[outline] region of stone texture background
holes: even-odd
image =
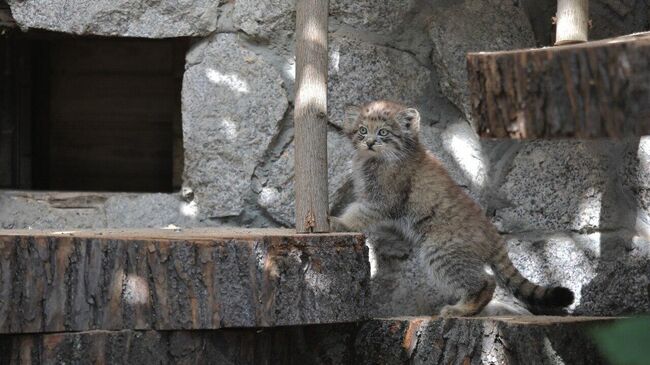
[[[329,151],[330,199],[335,211],[343,207],[350,194],[346,180],[350,148],[339,132],[343,109],[346,105],[378,98],[396,99],[417,107],[423,116],[423,140],[449,169],[453,177],[480,203],[509,241],[512,259],[523,272],[538,282],[565,284],[576,291],[578,300],[571,310],[585,314],[619,314],[650,311],[650,138],[618,142],[598,141],[482,141],[477,138],[466,115],[464,63],[464,52],[551,45],[554,0],[466,0],[461,2],[450,0],[332,0],[330,7]],[[254,227],[292,226],[293,214],[293,152],[292,103],[295,72],[293,52],[294,4],[293,0],[181,1],[96,1],[10,0],[9,5],[20,27],[35,28],[73,33],[161,38],[180,36],[199,37],[188,54],[183,89],[183,123],[185,158],[184,189],[176,194],[69,194],[0,192],[0,228],[61,228],[196,226],[232,225]],[[406,255],[375,256],[375,292],[378,314],[430,314],[442,300],[424,281],[403,279],[421,277]],[[592,0],[593,39],[649,29],[650,1],[646,0]],[[422,299],[409,300],[412,292],[421,293]]]

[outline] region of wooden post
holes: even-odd
[[[296,228],[297,232],[329,232],[328,214],[327,161],[327,68],[328,64],[327,43],[328,21],[328,0],[298,0],[296,6],[296,86],[294,123],[295,127],[295,182]]]
[[[556,27],[556,38],[555,45],[560,45],[585,42],[588,40],[589,14],[588,7],[588,0],[557,0]]]

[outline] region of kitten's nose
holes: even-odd
[[[376,141],[373,139],[369,139],[366,143],[369,149],[372,149],[372,147],[375,143]]]

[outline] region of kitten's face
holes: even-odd
[[[372,156],[388,160],[399,160],[407,156],[417,142],[417,136],[419,129],[419,113],[414,109],[406,108],[398,104],[385,101],[377,101],[358,107],[350,107],[346,109],[345,132],[351,140],[358,154],[368,157]]]

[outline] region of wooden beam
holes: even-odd
[[[571,45],[512,51],[470,53],[467,57],[468,76],[472,111],[482,137],[526,139],[537,138],[617,138],[650,134],[650,33]]]
[[[296,86],[294,123],[295,127],[295,174],[296,226],[297,232],[329,232],[328,216],[327,159],[327,64],[328,0],[298,0],[296,6]]]

